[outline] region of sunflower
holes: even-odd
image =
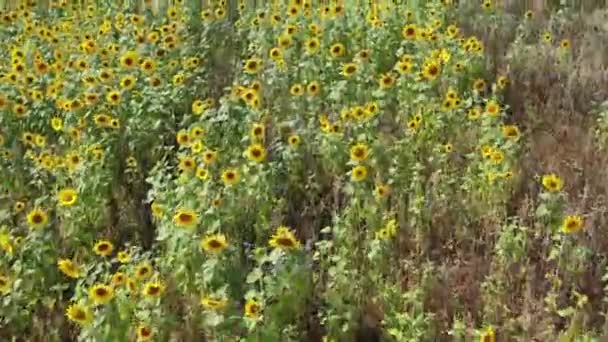
[[[358,69],[358,67],[356,63],[347,63],[343,65],[342,70],[342,74],[347,77],[350,77],[356,73]]]
[[[565,50],[570,48],[570,40],[566,39],[563,39],[560,43],[560,47]]]
[[[502,128],[502,133],[505,138],[512,140],[518,140],[520,135],[520,133],[518,127],[514,125],[504,125]]]
[[[480,342],[495,342],[495,333],[492,327],[487,327],[480,335]],[[488,3],[488,1],[485,2]]]
[[[157,298],[161,296],[165,289],[165,286],[160,282],[156,281],[152,281],[145,284],[143,291],[142,289],[142,293],[145,297],[152,298]]]
[[[212,234],[214,235],[209,235],[201,239],[200,245],[203,250],[209,253],[213,254],[217,254],[221,252],[227,248],[228,244],[225,235],[221,234]]]
[[[584,222],[582,217],[578,215],[569,215],[564,218],[562,223],[562,227],[561,228],[563,233],[575,233],[579,231],[583,228]]]
[[[72,303],[66,310],[65,314],[67,318],[71,321],[76,323],[82,326],[88,325],[93,320],[93,316],[89,309],[85,306],[76,303]]]
[[[252,161],[257,162],[259,163],[264,161],[266,157],[267,153],[264,147],[260,144],[251,144],[247,149],[246,153],[248,158]]]
[[[203,153],[203,160],[206,165],[210,165],[214,163],[216,161],[217,157],[217,152],[209,150],[208,150]]]
[[[191,108],[194,115],[201,115],[204,111],[204,102],[201,100],[196,100],[192,103]]]
[[[334,58],[342,57],[346,53],[346,49],[343,44],[339,43],[335,43],[337,44],[333,44],[330,48],[330,55]]]
[[[154,333],[151,327],[147,325],[141,324],[137,327],[136,331],[137,335],[138,341],[148,341],[153,337]]]
[[[38,208],[33,208],[27,215],[27,221],[30,227],[35,229],[44,228],[48,223],[48,216],[45,211],[42,210]]]
[[[153,271],[153,270],[152,266],[148,263],[146,262],[142,262],[135,267],[135,277],[139,280],[144,280],[148,278],[152,275]]]
[[[100,256],[106,257],[111,255],[113,251],[114,247],[112,243],[110,241],[104,240],[99,240],[95,245],[93,249],[95,253],[96,254]]]
[[[206,309],[213,310],[220,310],[224,308],[227,304],[227,300],[226,299],[222,297],[210,296],[206,296],[202,298],[200,302],[202,306]]]
[[[186,172],[191,172],[195,170],[196,164],[194,158],[190,157],[180,157],[179,170]]]
[[[120,82],[120,87],[124,90],[130,90],[134,88],[136,84],[136,79],[134,76],[130,75],[124,75]]]
[[[190,146],[191,142],[191,138],[189,132],[184,129],[183,129],[178,132],[177,131],[176,140],[179,146],[183,146],[186,147]]]
[[[117,259],[120,263],[125,264],[129,262],[131,258],[131,256],[129,252],[125,250],[126,251],[119,251],[117,254]]]
[[[126,51],[120,58],[120,65],[124,68],[128,69],[133,68],[137,65],[137,62],[139,59],[138,53],[135,51]]]
[[[201,180],[207,180],[209,177],[209,172],[207,169],[198,167],[196,170],[196,177]]]
[[[289,136],[287,140],[289,145],[289,146],[294,147],[298,146],[300,143],[300,138],[297,134],[293,134]]]
[[[481,79],[476,79],[473,84],[473,89],[479,92],[484,91],[486,88],[486,84],[485,80]]]
[[[293,96],[302,96],[304,93],[304,87],[300,84],[295,84],[291,86],[290,90],[290,94]]]
[[[75,189],[71,188],[67,188],[62,190],[57,194],[57,199],[60,205],[65,206],[72,206],[76,201],[78,197],[78,195]]]
[[[556,192],[560,191],[563,187],[563,182],[560,177],[555,174],[547,174],[542,177],[542,183],[546,190],[550,192]]]
[[[320,46],[320,44],[319,39],[313,37],[305,41],[305,50],[307,54],[313,54],[317,52]]]
[[[358,143],[350,148],[350,156],[351,160],[358,162],[364,161],[368,157],[369,153],[369,149],[368,146],[362,143]]]
[[[429,80],[433,80],[437,78],[437,77],[441,71],[440,67],[437,63],[433,62],[430,62],[425,65],[422,72],[423,77],[424,77]]]
[[[260,141],[264,139],[265,135],[265,126],[261,124],[257,123],[254,123],[250,131],[250,135],[253,141]]]
[[[300,242],[296,238],[293,232],[289,228],[284,226],[280,226],[271,237],[269,241],[270,246],[275,248],[279,248],[285,250],[292,250],[300,248]]]
[[[368,172],[366,166],[362,165],[357,165],[352,169],[351,174],[351,179],[356,182],[360,182],[366,179],[367,177]]]
[[[12,283],[10,278],[6,276],[2,275],[0,275],[0,294],[6,294],[10,292],[12,287]]]
[[[258,73],[261,68],[262,64],[261,60],[257,58],[249,58],[245,63],[244,67],[244,71],[249,74],[254,74]]]
[[[194,228],[197,224],[199,219],[199,215],[193,210],[184,208],[179,208],[176,212],[173,218],[173,221],[175,225],[181,228]]]
[[[24,210],[25,208],[25,203],[21,201],[20,201],[15,202],[13,209],[14,208],[15,213],[18,213]]]
[[[416,25],[412,24],[408,24],[404,26],[402,30],[402,35],[404,39],[411,40],[415,40],[417,37],[417,29]]]
[[[227,186],[231,186],[236,184],[239,180],[240,176],[237,170],[235,169],[228,169],[222,172],[222,179],[223,183]]]
[[[390,186],[389,186],[385,184],[379,184],[375,187],[374,192],[374,194],[377,199],[381,199],[386,197],[390,194],[391,190]]]
[[[125,283],[127,279],[126,275],[122,272],[117,272],[113,274],[111,278],[111,285],[114,287],[120,286],[124,284],[126,284]]]
[[[320,90],[320,86],[318,82],[314,81],[312,82],[310,82],[307,86],[307,91],[309,95],[314,96],[318,94]]]
[[[112,287],[104,284],[98,283],[90,287],[89,291],[89,298],[97,305],[104,304],[108,302],[112,299],[114,295],[114,291]]]
[[[112,105],[116,105],[120,103],[121,98],[121,94],[119,91],[115,90],[110,90],[106,95],[106,99],[108,103]]]
[[[254,299],[248,299],[245,305],[245,316],[251,319],[256,319],[259,317],[261,310],[261,304],[257,301]]]
[[[500,110],[501,110],[500,106],[497,102],[492,100],[487,103],[485,107],[485,111],[489,116],[494,117],[498,116],[500,114]]]
[[[79,265],[74,262],[70,259],[61,259],[57,261],[57,265],[60,271],[70,278],[77,278],[81,276],[81,270]]]

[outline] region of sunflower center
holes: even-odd
[[[257,158],[258,157],[262,156],[261,155],[261,151],[258,149],[253,149],[252,151],[252,155]]]
[[[104,243],[105,244],[100,244],[97,249],[102,252],[107,251],[109,249],[109,245]]]
[[[149,287],[148,292],[151,295],[155,295],[159,293],[160,291],[160,287],[155,285]]]
[[[83,310],[77,309],[76,309],[74,313],[74,319],[77,320],[81,320],[81,321],[86,319],[86,314]]]
[[[108,293],[108,291],[104,288],[99,288],[95,290],[96,295],[99,295],[97,296],[103,297],[107,295]]]
[[[34,214],[32,218],[32,221],[37,224],[41,223],[43,222],[43,218],[42,215],[38,214]]]
[[[235,178],[235,174],[232,172],[228,172],[226,175],[227,179],[233,179]]]
[[[213,239],[208,242],[209,247],[214,248],[212,249],[217,249],[222,247],[224,245],[221,242],[215,239]]]
[[[293,240],[293,239],[286,237],[281,237],[276,239],[277,244],[282,246],[289,247],[293,247],[295,244]]]
[[[184,223],[188,223],[193,221],[193,218],[191,214],[185,213],[180,213],[179,216],[179,221],[183,222]]]

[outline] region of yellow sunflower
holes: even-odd
[[[117,259],[119,262],[124,264],[129,262],[131,257],[129,252],[127,251],[119,251],[117,254]]]
[[[112,299],[114,295],[114,291],[112,287],[107,285],[98,283],[90,287],[89,292],[89,298],[97,305],[104,304],[108,302]]]
[[[275,248],[279,248],[285,250],[294,250],[300,248],[300,243],[295,236],[293,232],[289,228],[284,226],[280,226],[271,237],[269,241],[270,246]]]
[[[247,149],[247,157],[252,161],[257,162],[259,163],[264,161],[266,157],[266,151],[264,147],[260,144],[251,144]]]
[[[299,145],[300,143],[300,138],[297,134],[293,134],[289,136],[287,140],[289,145],[292,147],[295,147]]]
[[[362,165],[357,165],[352,169],[351,174],[351,179],[356,182],[364,181],[367,177],[368,173],[366,166]]]
[[[120,65],[124,68],[128,69],[133,68],[137,66],[137,62],[139,59],[138,53],[135,51],[126,51],[120,58]]]
[[[145,284],[143,291],[142,289],[142,294],[147,297],[150,298],[156,298],[160,297],[163,293],[165,289],[165,286],[161,283],[157,281],[153,281]]]
[[[48,223],[48,216],[45,211],[42,210],[38,208],[34,208],[34,209],[30,211],[27,215],[27,221],[30,227],[34,229],[38,229],[46,227]]]
[[[95,245],[93,249],[94,249],[95,254],[106,257],[112,254],[112,252],[114,248],[113,244],[109,241],[105,240],[99,240]]]
[[[80,266],[72,260],[70,259],[60,259],[57,263],[59,270],[67,276],[71,278],[77,278],[81,276],[82,272]]]
[[[114,287],[120,286],[124,284],[125,283],[127,279],[126,275],[122,272],[117,272],[113,274],[111,278],[111,285]]]
[[[367,159],[369,154],[369,150],[368,146],[362,143],[357,143],[356,145],[352,146],[350,150],[350,154],[351,160],[358,162],[359,162],[363,161]]]
[[[560,191],[563,187],[563,182],[561,178],[555,174],[547,174],[542,177],[542,183],[546,190],[550,192],[556,192]]]
[[[78,195],[75,189],[71,188],[67,188],[62,190],[57,194],[57,199],[60,205],[65,206],[72,206],[76,201],[78,197]]]
[[[2,275],[0,275],[0,294],[6,294],[10,292],[12,287],[12,283],[10,278],[6,276]]]
[[[254,299],[248,299],[245,305],[245,316],[251,319],[257,319],[259,316],[261,312],[261,304],[257,301]]]
[[[85,306],[81,305],[77,303],[72,303],[66,310],[65,314],[67,318],[71,321],[83,326],[87,325],[92,322],[93,316],[89,308]]]
[[[152,275],[153,271],[152,267],[149,263],[145,262],[141,262],[143,263],[138,264],[135,269],[135,277],[139,280],[144,280],[148,278]]]
[[[199,215],[193,210],[184,208],[179,208],[181,209],[176,210],[173,220],[174,224],[179,227],[184,228],[192,228],[197,225],[199,219]]]
[[[240,176],[237,170],[235,169],[227,169],[229,170],[225,170],[222,174],[222,179],[223,183],[227,186],[231,186],[236,184],[239,180]]]
[[[583,228],[584,222],[583,218],[581,216],[577,215],[569,215],[564,218],[562,223],[562,227],[561,228],[563,233],[575,233],[579,231]]]
[[[214,310],[220,310],[224,308],[227,304],[227,300],[225,298],[221,297],[210,296],[206,296],[201,299],[201,304],[205,309]]]
[[[480,335],[480,342],[495,342],[495,333],[492,327],[487,327]]]
[[[221,252],[227,248],[228,244],[225,235],[221,234],[212,234],[214,235],[209,235],[201,239],[200,245],[203,250],[209,253],[213,254],[217,254]]]
[[[141,324],[137,327],[137,335],[138,341],[148,341],[153,337],[154,333],[151,327],[147,325]]]

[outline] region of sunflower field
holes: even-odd
[[[608,337],[608,94],[608,11],[602,2],[452,0],[124,1],[0,1],[0,341],[444,341],[605,341]]]

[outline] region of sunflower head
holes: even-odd
[[[209,235],[201,239],[201,248],[205,251],[212,254],[217,254],[221,252],[227,248],[228,244],[226,237],[222,234],[212,234],[214,235]]]
[[[104,304],[108,302],[112,299],[114,295],[114,291],[113,287],[103,284],[94,284],[89,290],[89,297],[94,303],[99,305]]]
[[[292,230],[284,226],[280,226],[271,237],[269,241],[270,246],[275,248],[279,248],[285,250],[294,250],[300,248],[300,243],[295,236]]]
[[[69,320],[82,326],[88,325],[93,320],[93,316],[88,307],[81,305],[77,303],[72,303],[66,310],[66,316]]]
[[[100,240],[95,244],[94,249],[95,254],[106,257],[112,254],[114,248],[113,244],[109,241],[105,240]]]

